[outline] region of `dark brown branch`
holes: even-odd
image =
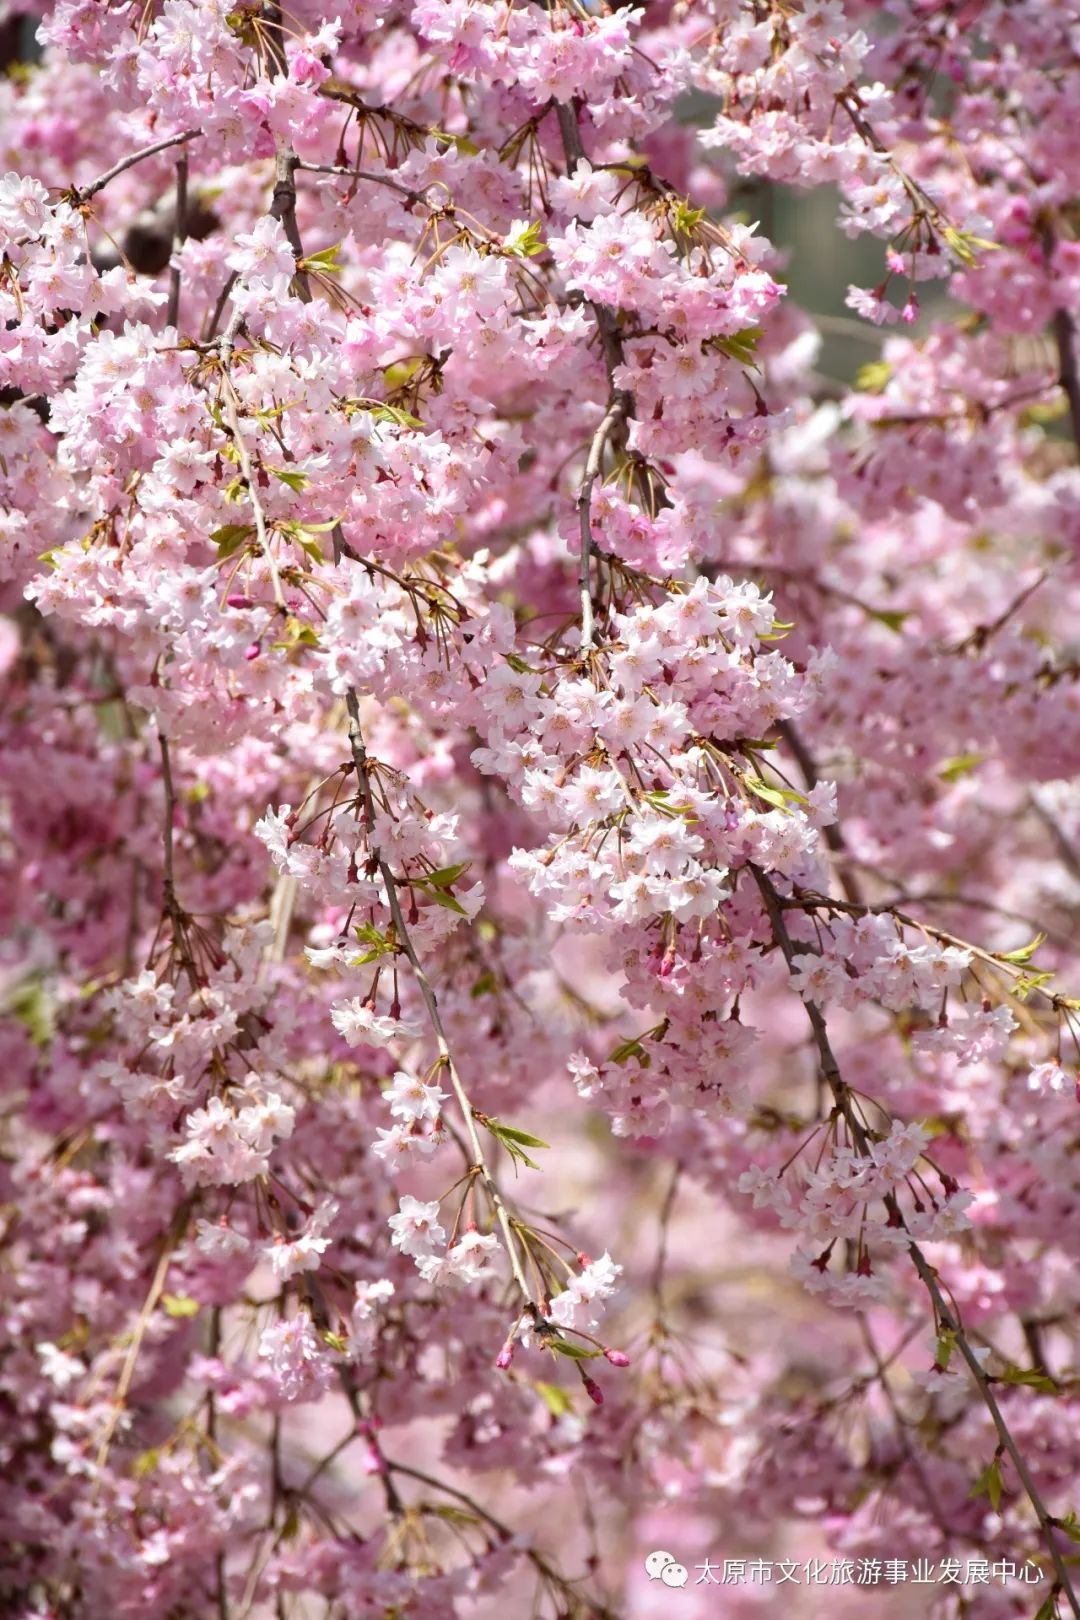
[[[189,174],[187,154],[183,153],[177,161],[176,168],[177,177],[176,198],[172,247],[172,255],[177,254],[185,242],[187,233],[188,183]],[[181,287],[181,272],[178,264],[172,262],[170,269],[169,299],[166,316],[166,325],[175,328],[178,322]]]

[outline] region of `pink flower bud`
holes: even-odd
[[[495,1365],[500,1370],[505,1370],[510,1367],[513,1357],[513,1344],[508,1340],[501,1349],[496,1359]]]
[[[602,1406],[604,1402],[604,1397],[603,1392],[598,1384],[590,1377],[583,1373],[582,1379],[586,1392],[591,1400],[598,1406]]]
[[[368,1475],[383,1474],[386,1470],[385,1461],[377,1447],[373,1443],[365,1448],[360,1461],[361,1472]]]
[[[246,609],[250,608],[254,605],[251,599],[242,593],[231,593],[226,598],[226,604],[230,607],[237,609]]]
[[[625,1368],[631,1365],[630,1358],[625,1352],[611,1348],[605,1348],[603,1354],[610,1364],[619,1368]]]
[[[253,661],[259,657],[261,653],[261,643],[257,641],[250,644],[246,649],[243,656],[245,660],[249,662]]]

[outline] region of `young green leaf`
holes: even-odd
[[[424,880],[425,883],[440,889],[450,888],[456,880],[464,874],[468,869],[470,862],[464,861],[446,868],[427,873]]]
[[[551,1384],[541,1381],[536,1381],[534,1387],[553,1417],[558,1418],[574,1410],[573,1400],[567,1391],[560,1386]]]
[[[418,889],[441,906],[463,916],[469,916],[465,909],[455,897],[442,888],[436,886],[430,881],[414,879],[413,886]]]
[[[1038,932],[1029,943],[1013,951],[998,953],[999,959],[1003,961],[1019,965],[1023,965],[1030,961],[1035,952],[1045,941],[1047,936],[1044,932]]]
[[[267,466],[265,470],[293,490],[299,493],[307,488],[310,482],[308,475],[301,471],[293,469]]]
[[[165,1312],[169,1317],[179,1319],[195,1317],[201,1309],[199,1302],[189,1296],[166,1293],[162,1297],[162,1305]]]
[[[561,1338],[551,1338],[546,1342],[546,1347],[555,1353],[577,1361],[582,1361],[588,1359],[595,1359],[602,1355],[601,1351],[580,1346]]]
[[[1002,1497],[1003,1483],[1001,1475],[1000,1459],[996,1456],[978,1477],[969,1493],[969,1499],[974,1499],[982,1495],[986,1495],[994,1512],[998,1511]]]
[[[235,554],[256,532],[250,524],[224,524],[210,533],[210,540],[217,546],[219,560],[223,560]]]

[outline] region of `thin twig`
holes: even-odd
[[[462,1503],[479,1519],[490,1525],[505,1543],[514,1539],[513,1530],[467,1493],[436,1478],[417,1468],[399,1463],[389,1465],[394,1472],[418,1481]],[[522,1552],[536,1570],[565,1594],[572,1592],[573,1583],[564,1578],[541,1554],[526,1546]],[[588,1607],[593,1620],[616,1620],[614,1612],[604,1604],[595,1600],[589,1600]]]
[[[297,161],[294,167],[303,172],[314,173],[372,183],[393,191],[403,197],[411,204],[424,200],[423,193],[404,186],[386,176],[363,170],[339,166],[317,164]]]
[[[241,432],[236,395],[230,379],[225,377],[224,414],[235,449],[250,502],[259,544],[270,569],[275,601],[280,610],[287,613],[287,604],[284,595],[278,565],[270,541],[269,530],[256,484],[252,461]]]
[[[187,232],[187,208],[189,172],[187,154],[183,153],[176,162],[177,181],[172,253],[173,260],[184,244]],[[169,300],[166,315],[166,326],[175,328],[178,322],[181,287],[181,273],[179,264],[170,262]]]
[[[475,1170],[479,1173],[496,1215],[514,1279],[528,1313],[537,1325],[542,1319],[525,1275],[509,1215],[484,1153],[477,1128],[475,1111],[451,1054],[446,1033],[434,991],[408,931],[400,902],[397,880],[375,839],[376,815],[370,782],[370,768],[361,725],[358,696],[351,687],[345,696],[349,717],[349,740],[357,776],[370,852],[376,861],[384,884],[397,939],[413,971],[445,1067],[462,1116]]]
[[[580,531],[579,586],[581,609],[581,644],[583,651],[591,648],[594,637],[594,618],[591,593],[590,566],[592,551],[591,520],[591,503],[593,487],[600,472],[605,448],[617,425],[625,421],[629,410],[630,396],[624,391],[618,391],[612,399],[604,416],[592,438],[577,498]]]
[[[298,159],[292,147],[286,147],[277,153],[276,162],[275,182],[269,214],[282,224],[291,248],[298,262],[303,258],[304,252],[296,217],[297,194],[295,176]],[[295,279],[299,297],[306,303],[311,301],[311,293],[306,274],[298,272]]]
[[[1076,326],[1071,312],[1063,307],[1055,310],[1052,325],[1059,360],[1059,380],[1068,402],[1070,420],[1074,441],[1080,453],[1080,373],[1078,369],[1076,346]]]
[[[143,1341],[164,1288],[175,1251],[186,1230],[194,1203],[190,1194],[178,1207],[162,1247],[148,1291],[132,1333],[113,1400],[113,1409],[108,1420],[96,1457],[97,1483],[95,1490],[100,1488],[109,1449],[127,1400],[134,1377]]]
[[[201,135],[202,130],[192,130],[167,138],[127,156],[88,185],[81,187],[71,187],[69,194],[76,203],[87,201],[99,192],[113,179],[123,172],[149,157],[175,146],[191,141]]]
[[[964,1331],[959,1315],[946,1299],[936,1274],[917,1242],[908,1241],[908,1254],[930,1297],[938,1324],[952,1336],[993,1422],[1001,1447],[1009,1456],[1040,1525],[1061,1591],[1065,1594],[1076,1620],[1080,1620],[1080,1605],[1066,1565],[1054,1537],[1056,1521],[1049,1512],[1006,1423],[989,1380]],[[806,998],[803,1003],[812,1029],[822,1074],[830,1089],[838,1115],[843,1118],[858,1155],[870,1157],[871,1139],[854,1109],[852,1095],[841,1074],[822,1011],[814,1000]],[[789,968],[793,968],[801,948],[790,938],[780,897],[767,875],[751,862],[748,866],[763,900],[775,940]],[[906,1231],[907,1226],[895,1195],[887,1194],[883,1200],[892,1224]]]
[[[177,905],[174,880],[174,834],[175,796],[168,739],[162,732],[158,736],[165,801],[163,844],[163,891],[166,911],[171,914],[175,912]]]

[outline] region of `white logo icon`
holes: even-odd
[[[655,1550],[645,1558],[644,1565],[647,1574],[651,1580],[659,1579],[666,1585],[672,1588],[680,1588],[685,1585],[688,1579],[688,1572],[686,1567],[677,1562],[671,1553],[661,1550]]]
[[[673,1555],[663,1550],[655,1550],[646,1557],[644,1564],[646,1572],[651,1580],[659,1578],[665,1566],[676,1562]]]

